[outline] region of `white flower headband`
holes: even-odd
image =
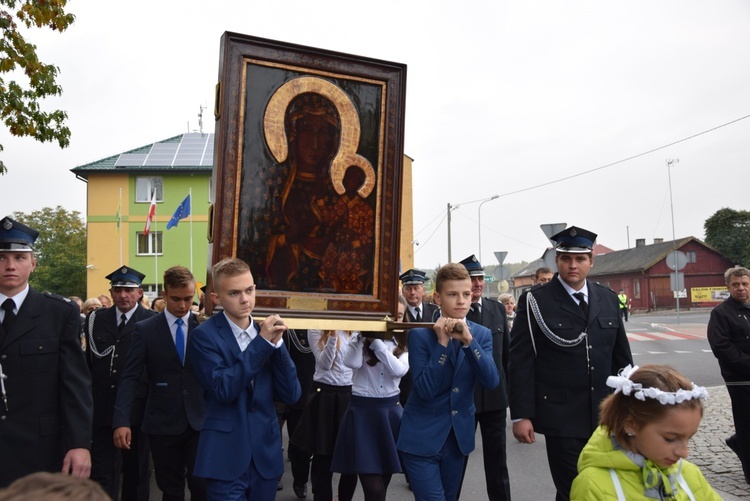
[[[693,399],[703,399],[707,398],[708,394],[705,387],[698,386],[693,383],[692,389],[688,390],[680,389],[675,392],[666,392],[656,388],[643,388],[642,383],[633,383],[630,379],[633,373],[639,369],[639,366],[633,366],[629,365],[621,370],[617,376],[609,376],[606,383],[610,387],[615,389],[615,394],[621,392],[627,396],[633,395],[636,399],[643,401],[647,398],[651,398],[657,400],[663,405],[672,405]]]

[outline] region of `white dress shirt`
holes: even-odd
[[[563,280],[558,275],[558,279],[563,286],[567,292],[575,302],[577,304],[579,303],[579,299],[572,295],[579,292],[583,293],[587,304],[589,304],[588,284],[586,280],[581,290],[577,291],[571,287]]]
[[[242,352],[244,352],[251,342],[258,334],[253,321],[251,320],[248,328],[244,330],[238,326],[227,316],[225,312],[222,312],[231,328],[234,335]],[[283,343],[283,338],[274,344],[267,340],[264,340],[276,348],[279,348]]]
[[[399,385],[400,379],[409,371],[408,352],[404,352],[398,357],[394,356],[393,351],[397,345],[393,340],[387,340],[373,339],[370,346],[379,362],[373,366],[369,365],[366,360],[364,337],[359,333],[354,333],[351,338],[344,355],[344,364],[353,370],[352,383],[352,394],[363,397],[378,398],[392,397],[400,393]]]
[[[316,360],[315,371],[313,376],[313,380],[318,382],[335,386],[347,386],[352,385],[352,369],[348,367],[344,364],[344,353],[351,338],[346,331],[336,331],[334,335],[330,335],[325,345],[320,346],[319,342],[322,336],[322,331],[312,329],[308,331],[308,341]]]
[[[28,294],[29,290],[29,286],[27,282],[26,288],[11,298],[15,304],[14,312],[17,316],[19,310]],[[0,293],[0,306],[10,297]],[[0,307],[0,323],[4,320],[5,314],[5,310]]]
[[[167,322],[169,326],[173,342],[176,344],[176,337],[177,325],[176,321],[178,317],[172,314],[166,309],[164,311]],[[186,353],[186,349],[188,337],[188,333],[189,317],[193,313],[189,311],[185,316],[179,318],[181,318],[183,322],[184,344],[182,353]]]

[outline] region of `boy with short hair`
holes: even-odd
[[[282,340],[286,326],[278,315],[270,315],[260,324],[253,321],[251,315],[255,302],[255,286],[253,277],[247,264],[237,258],[227,258],[214,265],[212,299],[224,309],[200,325],[189,338],[188,353],[198,380],[207,393],[207,412],[199,442],[194,474],[206,478],[208,500],[274,500],[276,493],[277,482],[284,472],[281,437],[273,399],[290,404],[298,401],[301,392],[294,365]]]
[[[455,500],[465,459],[474,448],[474,390],[475,380],[490,390],[499,384],[499,372],[492,358],[492,341],[490,331],[485,327],[465,319],[471,305],[472,283],[466,268],[459,264],[449,264],[442,267],[436,275],[435,303],[441,308],[441,315],[432,329],[418,328],[410,330],[408,341],[410,368],[413,380],[412,390],[404,410],[397,446],[401,454],[416,499],[436,499]]]

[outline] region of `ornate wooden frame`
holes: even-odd
[[[210,266],[227,257],[238,257],[250,263],[257,285],[255,314],[261,316],[278,313],[297,327],[385,330],[385,316],[395,316],[397,308],[406,70],[405,65],[227,32],[222,36],[219,75],[215,105],[216,127],[214,152],[212,225],[209,229]],[[336,279],[331,272],[317,287],[322,259],[311,251],[312,272],[291,249],[292,230],[275,229],[294,226],[294,210],[305,211],[308,220],[326,201],[344,203],[346,195],[369,207],[362,210],[374,216],[374,228],[362,235],[371,245],[364,258],[369,275],[361,289],[342,291],[329,285]],[[294,197],[286,197],[300,175],[290,153],[291,140],[303,134],[287,131],[292,100],[304,93],[336,110],[326,115],[331,125],[331,162],[318,198],[313,197],[294,207]],[[358,166],[366,176],[355,197],[351,190],[345,194],[344,174],[350,166]],[[278,241],[287,246],[284,255],[297,256],[290,269],[283,268],[284,260],[274,258]],[[325,233],[329,248],[337,227],[331,223]],[[334,253],[329,250],[326,266],[330,271]],[[316,113],[311,104],[304,112]],[[291,276],[288,282],[273,278]]]

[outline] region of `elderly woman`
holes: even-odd
[[[499,295],[498,300],[505,308],[507,316],[508,322],[508,328],[511,329],[513,324],[513,321],[515,317],[515,299],[512,294],[507,293]]]
[[[80,312],[84,315],[88,315],[89,312],[96,309],[103,308],[102,304],[98,298],[93,297],[86,300],[83,305]]]

